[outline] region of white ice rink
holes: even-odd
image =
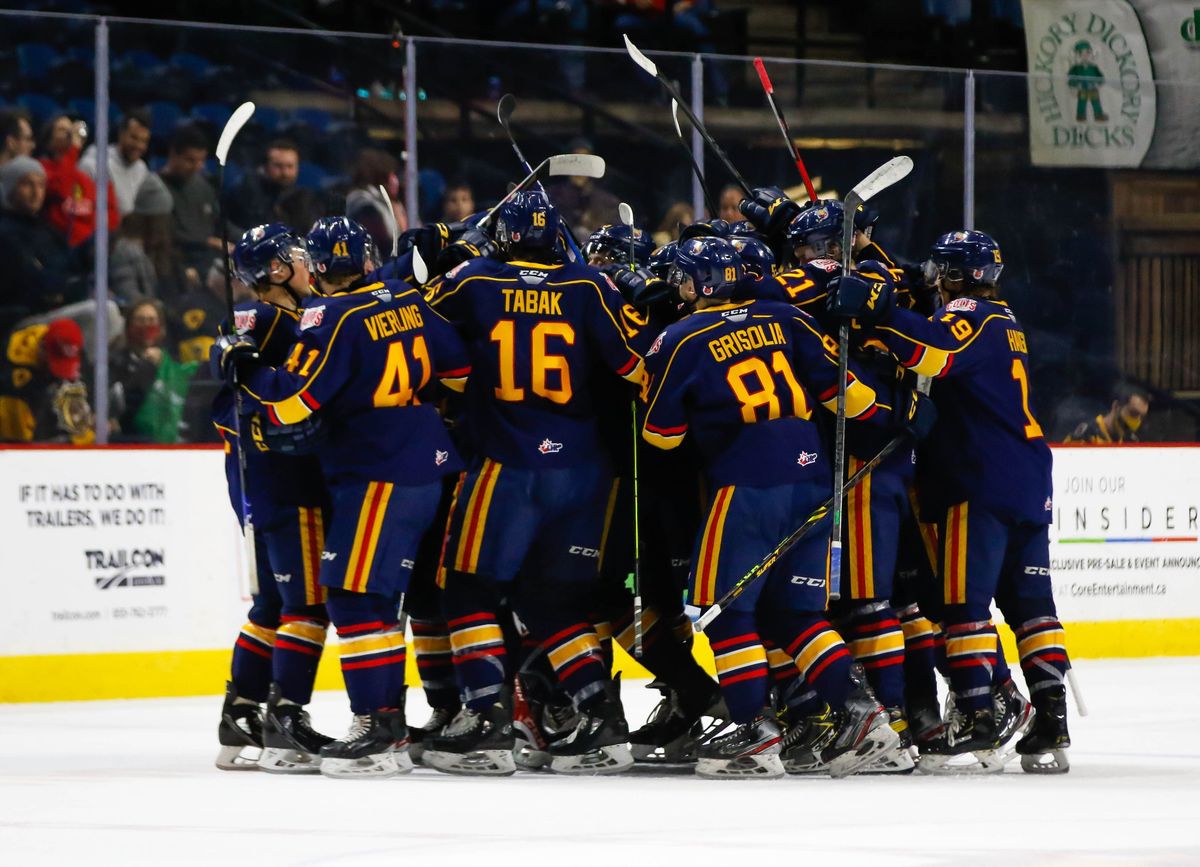
[[[1083,663],[1077,667],[1092,716],[1072,719],[1072,771],[1061,778],[1033,778],[1014,767],[994,778],[871,778],[714,782],[673,774],[639,771],[616,778],[575,779],[528,773],[500,780],[451,778],[423,768],[406,777],[368,782],[221,772],[213,767],[218,697],[0,706],[0,865],[91,864],[417,865],[586,864],[602,867],[666,867],[678,864],[798,867],[953,865],[1200,865],[1200,658]],[[349,721],[344,696],[322,692],[313,705],[316,726],[339,735]],[[657,695],[631,683],[624,690],[629,718],[639,725]],[[425,710],[419,690],[410,690],[410,718],[423,722]]]

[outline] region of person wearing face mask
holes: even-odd
[[[153,388],[163,361],[162,341],[164,316],[158,301],[146,299],[133,304],[126,318],[124,346],[110,359],[110,384],[118,398],[114,403],[114,414],[125,439],[142,439],[137,419],[143,404]]]
[[[1092,420],[1080,423],[1064,441],[1068,443],[1115,444],[1140,441],[1138,433],[1150,408],[1150,395],[1144,390],[1128,383],[1119,383],[1115,390],[1109,410],[1106,414],[1098,415]]]

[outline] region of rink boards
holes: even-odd
[[[227,676],[229,649],[245,616],[250,590],[237,525],[229,505],[220,448],[58,449],[0,447],[0,569],[5,591],[0,613],[0,701],[32,701],[204,694],[218,692]],[[1056,447],[1051,558],[1056,598],[1075,658],[1200,655],[1200,446]],[[341,687],[334,653],[323,658],[318,688]],[[632,678],[646,673],[621,654],[618,664]],[[1016,658],[1009,632],[1002,629],[1010,658]],[[711,667],[711,657],[701,636],[699,651]],[[410,655],[410,681],[417,683]]]

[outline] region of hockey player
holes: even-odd
[[[428,401],[434,378],[453,389],[464,387],[469,368],[464,347],[451,326],[429,308],[417,290],[400,282],[374,282],[369,273],[377,263],[373,243],[362,226],[341,217],[318,220],[306,240],[316,279],[327,296],[303,310],[299,337],[282,366],[266,366],[247,343],[226,343],[221,348],[224,369],[238,368],[241,387],[265,406],[273,424],[296,424],[320,413],[327,436],[317,453],[331,495],[333,516],[321,556],[320,582],[327,592],[327,606],[339,637],[342,669],[354,718],[348,735],[321,748],[321,773],[338,777],[383,777],[410,770],[404,712],[405,635],[397,627],[397,605],[407,585],[419,541],[434,520],[444,476],[462,467],[435,407]]]
[[[690,600],[696,607],[708,607],[810,515],[831,493],[829,451],[813,416],[818,402],[832,410],[838,391],[837,348],[810,316],[777,302],[730,300],[743,276],[743,267],[731,244],[717,237],[681,241],[675,258],[681,297],[697,310],[662,333],[649,352],[648,409],[643,428],[644,439],[661,448],[676,448],[690,432],[694,435],[713,494],[706,524],[697,542]],[[898,742],[885,713],[860,679],[851,675],[851,655],[824,615],[828,597],[828,530],[819,528],[795,545],[773,569],[719,616],[708,629],[721,685],[734,726],[700,746],[697,771],[704,776],[780,776],[784,770],[779,756],[781,732],[767,706],[768,664],[763,638],[789,654],[807,682],[834,710],[834,736],[821,755],[834,777],[853,773]],[[847,415],[857,423],[887,418],[890,409],[853,373],[847,387]]]
[[[938,460],[921,462],[919,484],[922,511],[939,516],[940,560],[945,602],[946,650],[956,705],[945,734],[926,749],[934,767],[948,756],[995,748],[1002,727],[994,711],[991,686],[998,663],[996,630],[989,615],[993,598],[1016,633],[1024,676],[1036,711],[1032,730],[1016,743],[1025,771],[1044,773],[1066,772],[1069,743],[1063,682],[1069,665],[1063,628],[1057,618],[1049,572],[1048,529],[1052,512],[1051,454],[1031,407],[1027,339],[1011,308],[999,297],[998,280],[1004,264],[999,246],[985,233],[964,230],[943,235],[932,248],[931,271],[949,302],[930,319],[889,304],[886,284],[880,292],[859,277],[844,278],[835,288],[830,300],[836,313],[876,322],[876,333],[904,366],[935,379],[934,393],[943,410],[927,445]]]
[[[452,269],[430,295],[431,304],[458,325],[470,347],[474,373],[467,391],[462,421],[476,459],[460,485],[444,550],[445,584],[443,598],[464,708],[425,752],[425,763],[451,773],[510,774],[514,771],[511,711],[506,683],[512,675],[497,616],[500,595],[507,594],[581,714],[572,734],[550,745],[552,770],[567,773],[617,772],[632,764],[618,686],[612,682],[589,613],[613,488],[613,475],[603,454],[592,396],[592,367],[601,364],[633,383],[641,382],[642,360],[630,347],[619,320],[621,300],[602,275],[584,264],[563,264],[556,251],[559,215],[540,192],[518,193],[497,212],[493,233],[505,261],[477,258]]]
[[[303,708],[309,701],[329,622],[318,577],[326,521],[327,495],[314,457],[290,454],[311,431],[307,427],[263,428],[262,406],[244,394],[240,441],[235,437],[233,392],[226,386],[214,400],[214,421],[225,442],[227,474],[234,511],[242,519],[243,494],[239,485],[236,450],[246,447],[246,499],[254,518],[258,584],[248,619],[236,643],[219,734],[222,746],[216,766],[226,770],[256,766],[247,760],[248,747],[262,747],[257,767],[269,771],[287,773],[318,771],[320,748],[332,739],[314,731]],[[233,266],[236,277],[254,290],[257,298],[237,304],[233,326],[237,334],[254,340],[265,362],[282,363],[297,336],[302,306],[311,294],[304,241],[283,224],[275,223],[247,230],[233,250]],[[260,731],[259,703],[268,703]]]

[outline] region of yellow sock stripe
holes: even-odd
[[[420,655],[443,653],[450,653],[452,649],[450,635],[440,635],[438,636],[414,636],[412,643],[415,652]]]
[[[726,675],[737,670],[755,665],[767,664],[768,656],[766,649],[761,645],[754,645],[725,653],[715,655],[714,659],[717,676]]]
[[[1051,648],[1065,649],[1065,631],[1061,629],[1052,629],[1018,640],[1017,644],[1020,657],[1024,658],[1040,650]]]
[[[450,645],[454,653],[459,654],[478,648],[499,645],[503,645],[503,634],[499,626],[495,624],[485,624],[464,629],[454,630],[449,635]]]
[[[795,662],[787,653],[780,649],[772,647],[766,650],[768,664],[772,670],[795,667]]]
[[[265,628],[251,622],[247,622],[241,629],[241,632],[261,642],[270,646],[274,645],[276,638],[276,631],[271,629]]]
[[[951,657],[979,654],[995,653],[997,649],[997,639],[995,635],[971,635],[960,637],[948,637],[946,641],[946,656]]]
[[[894,631],[868,638],[858,639],[847,643],[851,653],[856,659],[866,659],[888,653],[903,652],[904,648],[904,635],[898,631]]]
[[[598,569],[603,569],[604,558],[612,522],[615,511],[620,483],[620,479],[614,479],[610,491],[605,513],[600,546],[600,554],[598,562]]]
[[[339,655],[344,658],[357,656],[384,651],[398,646],[403,648],[404,644],[403,636],[396,632],[388,633],[371,633],[367,635],[339,640]]]
[[[936,630],[932,622],[923,616],[907,620],[901,621],[901,629],[906,640],[914,640],[929,635],[935,634]]]
[[[327,631],[325,626],[307,621],[291,621],[282,624],[278,631],[278,636],[288,636],[301,639],[321,646],[325,643]]]
[[[807,678],[810,669],[823,655],[843,643],[839,635],[834,630],[824,630],[808,642],[795,657],[796,665]]]
[[[599,654],[600,650],[599,640],[594,632],[589,632],[547,651],[547,655],[553,667],[557,670],[562,669],[572,661],[582,656],[592,653]]]

